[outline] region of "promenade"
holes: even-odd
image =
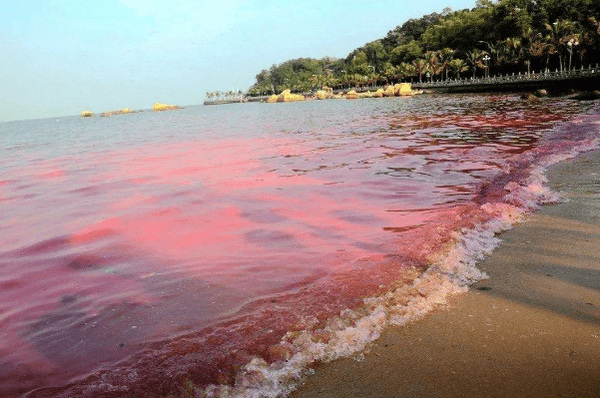
[[[410,82],[413,89],[442,93],[496,92],[521,92],[534,91],[538,89],[546,89],[551,94],[560,94],[572,91],[581,91],[600,90],[600,66],[598,65],[563,71],[546,71],[527,73],[517,73],[487,77],[468,78],[418,82]],[[249,102],[266,102],[269,96],[247,96],[242,99],[205,101],[203,105],[218,105],[230,103]],[[373,91],[385,87],[378,84],[352,88],[358,92]],[[335,89],[334,93],[343,93],[351,88],[345,89]],[[309,98],[315,93],[302,93]]]
[[[493,91],[529,91],[539,89],[547,89],[553,91],[584,90],[600,89],[600,69],[598,65],[567,71],[556,71],[552,72],[548,71],[502,75],[487,77],[456,79],[450,79],[442,81],[432,81],[412,84],[414,89],[425,90],[432,90],[438,92],[470,92]]]

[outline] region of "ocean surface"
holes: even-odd
[[[237,104],[89,118],[70,117],[1,123],[0,135],[0,397],[58,397],[277,396],[287,394],[315,362],[356,355],[388,325],[410,322],[485,275],[477,270],[476,262],[500,243],[496,236],[541,204],[559,199],[544,186],[543,171],[548,165],[598,147],[600,127],[589,114],[598,114],[598,104],[557,98],[526,102],[516,95],[438,95],[397,98],[270,104]]]

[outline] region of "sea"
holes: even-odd
[[[0,123],[0,397],[278,397],[287,395],[320,363],[343,357],[356,357],[390,325],[402,325],[417,319],[486,276],[476,264],[502,242],[500,234],[543,204],[562,200],[544,184],[547,166],[600,146],[599,103],[557,98],[525,100],[514,94],[443,94],[395,98],[192,106],[165,112],[146,111],[103,117],[82,118],[77,116]]]

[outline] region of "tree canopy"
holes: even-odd
[[[549,70],[566,70],[600,62],[600,0],[478,0],[474,8],[455,11],[445,7],[440,13],[429,14],[417,19],[411,19],[389,31],[385,37],[368,43],[352,51],[343,60],[326,57],[322,59],[300,58],[287,61],[256,74],[256,83],[248,90],[248,94],[271,94],[290,89],[295,92],[310,92],[325,86],[336,88],[407,81],[422,81],[424,76],[438,80],[468,76]]]

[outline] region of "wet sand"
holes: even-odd
[[[501,236],[503,244],[478,266],[491,277],[474,285],[468,293],[451,298],[448,306],[436,310],[421,320],[403,327],[390,328],[362,355],[315,366],[316,373],[308,378],[303,386],[291,396],[296,398],[327,397],[600,397],[600,152],[592,152],[555,166],[547,173],[551,186],[570,201],[546,207]]]

